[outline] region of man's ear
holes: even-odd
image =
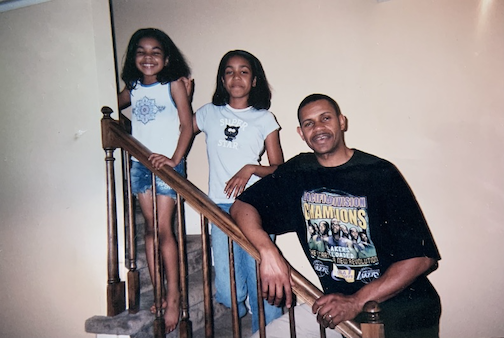
[[[342,114],[340,114],[339,117],[339,119],[341,131],[347,131],[348,125],[346,116],[345,116]]]
[[[303,141],[305,141],[305,140],[304,136],[300,127],[298,125],[297,130],[297,131]]]

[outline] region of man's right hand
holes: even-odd
[[[256,209],[251,205],[236,199],[230,210],[231,215],[247,238],[259,252],[260,256],[259,268],[261,276],[262,297],[268,301],[268,303],[279,306],[285,296],[286,306],[290,309],[292,301],[292,286],[293,284],[290,273],[290,266],[262,227],[261,219]]]
[[[261,256],[260,267],[262,293],[262,297],[267,300],[269,304],[279,306],[285,297],[286,306],[290,309],[292,302],[292,288],[293,282],[291,278],[290,266],[275,246],[275,247],[266,249],[260,252]]]

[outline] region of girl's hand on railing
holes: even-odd
[[[176,166],[176,163],[171,159],[161,154],[153,153],[148,158],[148,159],[154,167],[154,168],[158,170],[165,165],[172,167],[172,168]]]
[[[254,167],[251,165],[246,165],[236,173],[226,184],[224,191],[228,198],[232,197],[235,198],[244,191],[247,183],[252,175],[254,171]]]

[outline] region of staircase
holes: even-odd
[[[139,208],[136,208],[135,213],[137,252],[137,268],[139,272],[141,284],[140,293],[140,311],[136,314],[130,314],[126,311],[114,317],[100,316],[95,316],[88,319],[85,324],[85,332],[105,335],[122,335],[134,338],[153,338],[153,327],[154,315],[150,313],[150,308],[154,302],[154,293],[148,270],[143,237],[144,233],[144,220]],[[189,235],[186,237],[187,245],[189,312],[192,325],[194,338],[205,338],[204,321],[203,286],[202,269],[202,244],[200,235]],[[214,332],[218,332],[218,337],[229,338],[233,337],[231,311],[222,305],[213,301]],[[242,337],[247,337],[251,335],[251,316],[249,314],[241,319],[241,329]],[[180,337],[177,329],[166,336],[168,338]],[[212,293],[215,294],[215,290],[212,286]]]
[[[102,145],[106,155],[105,160],[107,187],[107,239],[108,243],[107,252],[107,316],[95,316],[88,319],[85,324],[85,332],[100,334],[100,338],[108,336],[129,336],[135,338],[153,337],[154,315],[150,314],[149,309],[153,303],[153,290],[146,266],[143,239],[143,218],[138,210],[130,212],[135,214],[136,222],[138,254],[137,264],[140,280],[140,312],[131,315],[126,311],[121,312],[125,304],[125,286],[119,275],[118,244],[120,240],[117,231],[116,196],[114,166],[114,150],[121,148],[136,158],[170,186],[206,221],[213,222],[255,259],[259,259],[259,253],[243,234],[229,215],[223,211],[201,190],[166,166],[156,170],[148,160],[151,152],[128,133],[121,122],[111,118],[112,111],[111,107],[102,107]],[[188,289],[188,318],[192,325],[192,330],[184,330],[183,334],[192,332],[191,338],[205,337],[204,329],[203,272],[210,275],[212,270],[202,266],[201,236],[186,236],[187,247]],[[291,278],[294,282],[293,291],[299,299],[311,306],[323,293],[295,269],[291,267]],[[214,336],[226,338],[232,337],[231,318],[231,311],[214,302],[212,314]],[[353,321],[345,321],[338,324],[338,330],[349,338],[362,338],[362,332],[358,324]],[[250,336],[251,318],[249,314],[241,320],[241,338]],[[215,290],[206,286],[205,290],[212,295],[210,304],[214,298]],[[176,330],[165,337],[178,337],[180,333]],[[132,280],[136,279],[136,273],[131,273]],[[189,329],[188,321],[182,323]]]

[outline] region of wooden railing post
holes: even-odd
[[[366,316],[365,321],[361,325],[362,334],[362,338],[385,338],[384,327],[383,323],[380,318],[380,313],[381,309],[378,303],[374,301],[369,301],[364,305],[363,310]]]
[[[119,274],[118,245],[117,222],[116,193],[115,187],[114,160],[113,153],[115,149],[112,145],[112,141],[106,125],[113,120],[109,117],[113,110],[107,107],[102,108],[103,115],[102,124],[102,142],[106,155],[105,159],[106,167],[107,195],[107,266],[108,270],[107,295],[107,316],[114,316],[119,314],[125,310],[125,283],[120,281]]]
[[[240,328],[239,314],[238,307],[237,298],[236,281],[235,268],[234,249],[234,245],[232,239],[228,237],[228,245],[229,267],[230,286],[231,302],[232,323],[233,333],[233,337],[241,337]]]
[[[123,175],[126,179],[123,179],[123,189],[125,201],[125,223],[127,238],[127,265],[128,271],[127,275],[128,285],[128,307],[129,313],[134,314],[139,312],[140,308],[140,278],[136,260],[137,258],[136,231],[134,219],[134,212],[133,199],[131,191],[130,158],[128,151],[123,151],[122,155],[123,161]]]
[[[289,309],[288,308],[289,318],[289,326],[290,336],[291,338],[295,338],[297,337],[296,333],[295,314],[295,302],[293,302],[293,303]]]
[[[189,317],[188,290],[188,272],[187,263],[186,234],[185,219],[184,206],[184,202],[181,196],[177,194],[177,221],[178,226],[177,231],[179,266],[181,298],[180,296],[181,304],[181,319],[179,325],[179,338],[192,338],[192,323]]]
[[[155,308],[154,333],[154,338],[165,338],[165,323],[162,311],[164,281],[163,270],[163,263],[160,251],[159,236],[158,209],[157,207],[156,176],[151,172],[152,184],[152,188],[153,228],[154,273],[154,296]]]
[[[208,233],[208,219],[202,214],[200,214],[201,218],[201,226],[202,254],[203,266],[202,270],[203,276],[203,284],[204,302],[205,316],[204,314],[205,322],[205,337],[214,337],[213,316],[212,300],[211,289],[211,281],[210,258],[209,231]]]
[[[255,262],[256,268],[256,287],[258,307],[259,334],[260,338],[264,338],[266,337],[266,333],[265,329],[266,323],[265,316],[264,301],[262,295],[262,288],[260,272],[260,268],[258,263],[257,261]]]

